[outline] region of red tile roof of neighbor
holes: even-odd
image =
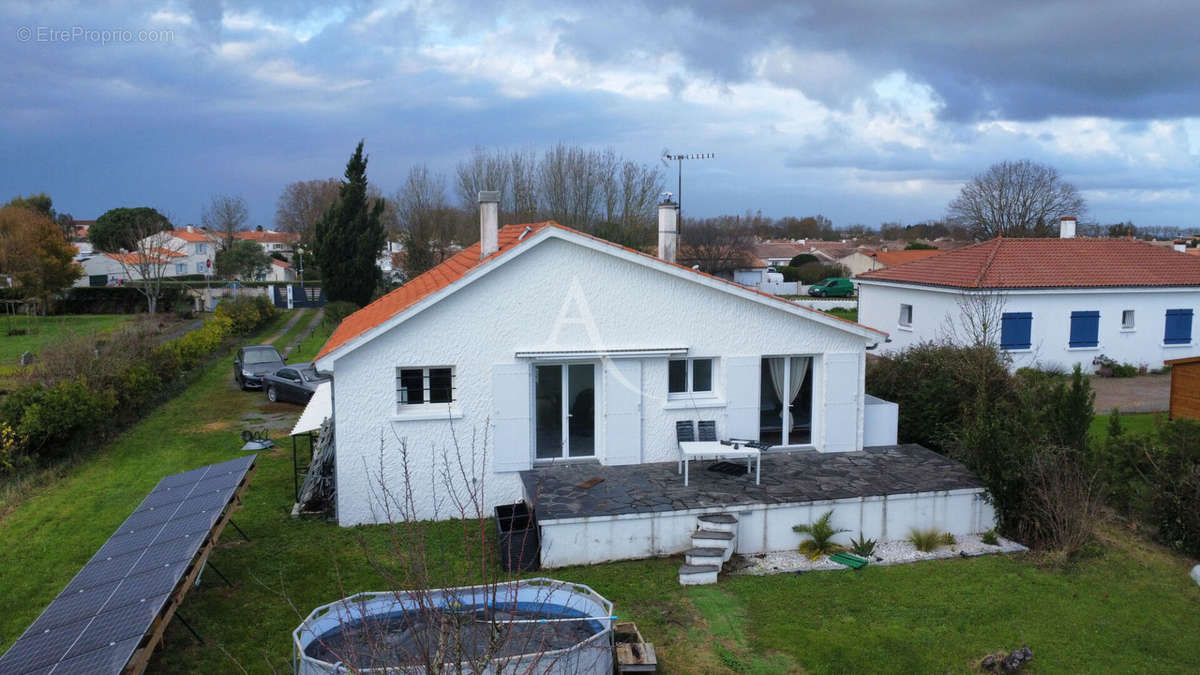
[[[299,241],[299,235],[294,233],[271,231],[239,231],[234,233],[235,239],[248,240],[260,242],[289,243]]]
[[[667,264],[790,305],[811,311],[825,318],[830,318],[886,335],[882,332],[857,323],[797,304],[785,299],[763,292],[678,264],[665,262],[653,256],[558,224],[552,221],[537,223],[502,226],[498,231],[499,251],[480,261],[480,245],[477,241],[435,267],[419,275],[400,287],[345,318],[322,348],[316,358],[320,359],[365,332],[382,324],[426,297],[445,288],[463,277],[474,268],[507,253],[542,230],[552,227]],[[522,237],[527,227],[530,235]]]
[[[292,266],[291,264],[285,261],[280,260],[273,258],[271,260],[272,264],[280,267],[287,268],[291,268]]]
[[[190,242],[207,242],[212,239],[208,234],[199,230],[188,231],[187,229],[174,229],[169,233],[173,236],[179,239]]]
[[[941,254],[942,250],[917,250],[872,251],[864,251],[864,255],[873,256],[882,265],[890,267],[925,258],[935,255]]]
[[[942,252],[938,255],[859,275],[858,279],[964,288],[993,288],[997,289],[1091,287],[1200,286],[1200,260],[1172,250],[1133,240],[1096,238],[996,238],[982,243]]]

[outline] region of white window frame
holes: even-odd
[[[203,242],[196,242],[195,245],[195,250],[196,254],[207,254],[207,243]]]
[[[187,263],[175,263],[175,276],[182,276],[188,274],[187,269]]]
[[[1122,321],[1121,330],[1124,332],[1131,332],[1136,330],[1136,315],[1134,309],[1127,309],[1122,311]]]
[[[454,406],[458,403],[457,394],[457,370],[455,366],[447,365],[419,366],[414,365],[410,366],[396,366],[394,377],[397,410],[401,412],[411,410],[427,410],[434,407],[449,406]],[[402,371],[421,370],[422,382],[422,402],[416,403],[402,402],[400,398],[401,394],[401,377]],[[430,370],[450,369],[450,401],[430,402]]]
[[[668,359],[668,399],[681,399],[695,397],[712,398],[716,397],[716,357],[690,357],[679,359]],[[693,362],[699,360],[710,361],[710,381],[708,390],[694,390],[694,377]],[[670,392],[670,363],[676,361],[682,361],[686,362],[685,390],[680,392]]]
[[[205,274],[207,270],[205,262],[196,262],[196,274]]]
[[[913,311],[913,305],[906,303],[900,303],[900,311],[898,319],[898,326],[901,328],[908,329],[912,329]],[[907,322],[905,319],[905,310],[907,307]]]

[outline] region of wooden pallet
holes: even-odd
[[[634,622],[621,622],[614,625],[615,648],[617,660],[617,673],[626,673],[657,672],[657,661],[653,645],[644,641]]]

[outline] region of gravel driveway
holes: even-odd
[[[1097,414],[1108,414],[1114,407],[1125,413],[1167,411],[1169,407],[1170,375],[1147,375],[1128,378],[1117,378],[1095,377],[1089,378],[1096,394],[1095,398],[1094,409]]]

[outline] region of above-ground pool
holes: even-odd
[[[587,586],[540,578],[488,585],[419,591],[361,593],[315,609],[293,633],[295,672],[303,674],[359,672],[420,672],[465,669],[471,672],[612,673],[612,604]]]

